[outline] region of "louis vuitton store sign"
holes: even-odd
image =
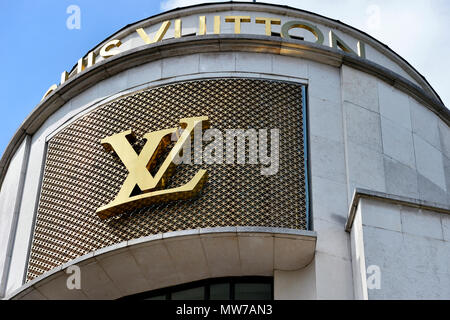
[[[370,291],[368,265],[390,266],[389,261],[370,245],[379,239],[368,225],[376,222],[385,225],[382,218],[371,220],[369,214],[395,210],[387,205],[410,207],[414,195],[419,203],[439,215],[447,211],[445,200],[426,198],[420,186],[427,184],[447,196],[445,149],[420,136],[420,130],[396,121],[407,111],[407,120],[419,113],[434,119],[437,132],[444,132],[450,118],[437,94],[418,72],[394,52],[366,34],[340,22],[313,13],[277,5],[226,2],[175,9],[126,26],[90,50],[46,92],[41,102],[18,130],[0,161],[0,195],[2,236],[0,240],[0,295],[7,299],[302,299],[375,299],[380,291]],[[435,163],[410,163],[395,145],[400,137],[414,137],[415,159],[442,159]],[[400,180],[391,177],[399,172],[415,176],[416,193],[406,194]],[[395,297],[395,282],[381,283],[382,295]],[[395,273],[387,267],[379,272],[388,275]],[[69,281],[76,272],[76,285]]]

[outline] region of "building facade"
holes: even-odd
[[[338,21],[290,7],[250,3],[218,3],[177,9],[128,25],[89,51],[72,70],[62,72],[60,83],[52,85],[12,139],[0,161],[0,295],[6,299],[450,299],[450,113],[428,82],[407,62],[383,44],[364,33]]]

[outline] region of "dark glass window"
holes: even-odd
[[[235,291],[235,300],[269,300],[271,297],[271,284],[267,283],[236,283],[234,291]]]
[[[201,287],[196,287],[188,289],[176,291],[171,292],[171,300],[204,300],[205,298],[205,287],[203,286],[199,286]]]
[[[209,288],[210,290],[210,294],[209,299],[212,300],[226,300],[230,299],[230,283],[218,283],[214,284],[211,284]]]
[[[273,300],[273,277],[232,277],[230,278],[219,278],[203,280],[161,289],[141,293],[121,298],[121,299],[140,300]]]

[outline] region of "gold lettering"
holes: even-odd
[[[46,92],[42,98],[41,101],[45,99],[50,93],[57,89],[57,85],[55,84],[53,84]]]
[[[107,152],[114,151],[127,169],[129,173],[115,199],[105,206],[98,208],[96,214],[102,219],[157,202],[162,202],[189,198],[194,196],[200,191],[207,179],[207,170],[199,170],[189,182],[182,186],[164,190],[174,170],[175,165],[174,160],[180,153],[186,141],[192,139],[194,129],[200,126],[204,129],[209,128],[208,116],[180,119],[180,125],[183,131],[167,157],[163,162],[154,176],[149,172],[156,167],[156,161],[170,143],[172,134],[177,132],[178,128],[167,129],[148,133],[144,135],[146,143],[138,155],[130,143],[135,140],[135,136],[131,130],[125,131],[105,138],[101,142]],[[132,194],[137,186],[141,192],[136,195]]]
[[[120,49],[116,49],[122,45],[121,41],[117,39],[115,39],[108,42],[100,49],[100,53],[99,53],[101,57],[106,58],[116,55],[120,53]]]
[[[214,34],[220,34],[220,25],[221,21],[220,20],[220,16],[214,16]]]
[[[61,84],[62,84],[66,82],[68,80],[68,76],[69,76],[67,72],[68,71],[63,71],[61,75],[60,85]]]
[[[87,68],[88,68],[95,64],[95,59],[94,52],[89,52],[88,56],[87,57]]]
[[[274,18],[269,18],[257,17],[254,21],[258,24],[265,24],[265,33],[267,36],[271,36],[272,32],[272,30],[271,26],[274,25],[280,25],[282,20]]]
[[[77,66],[77,73],[80,73],[86,69],[86,67],[84,63],[84,58],[80,58],[78,61]],[[95,62],[94,53],[95,52],[90,52],[87,57],[87,68],[91,67]]]
[[[81,58],[78,60],[77,67],[77,73],[81,73],[85,68],[83,60],[83,58]]]
[[[353,53],[356,54],[345,42],[332,31],[330,29],[329,36],[329,44],[331,48],[337,49],[339,48],[344,51],[349,53]]]
[[[204,16],[199,16],[199,28],[198,35],[205,35],[206,33],[206,17]]]
[[[158,42],[162,40],[167,31],[170,26],[171,22],[169,21],[164,21],[161,26],[157,32],[152,40],[149,37],[142,27],[140,28],[136,30],[136,31],[146,44],[150,44]]]
[[[207,34],[206,17],[204,16],[199,16],[199,28],[197,36],[198,35],[205,35]],[[214,16],[214,34],[220,34],[220,16]]]
[[[291,39],[290,35],[289,34],[289,30],[293,29],[294,28],[300,28],[305,29],[311,32],[317,38],[316,43],[322,45],[324,40],[324,38],[323,34],[317,27],[306,22],[300,21],[291,21],[284,23],[281,30],[281,37],[285,38],[286,39]]]
[[[176,38],[180,38],[182,35],[182,23],[181,19],[176,19],[174,25],[174,37]]]
[[[350,53],[356,54],[362,58],[365,58],[365,46],[363,42],[358,41],[357,45],[357,49],[358,53],[357,53],[353,50],[338,36],[332,31],[330,29],[329,36],[329,46],[335,49],[339,48],[344,51]]]
[[[225,22],[229,22],[234,23],[234,33],[236,34],[240,34],[241,32],[241,22],[243,23],[247,22],[251,22],[251,20],[250,16],[226,16],[225,18]]]

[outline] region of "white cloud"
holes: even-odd
[[[265,2],[280,4],[314,12],[344,22],[369,34],[388,46],[404,58],[420,72],[426,78],[441,97],[447,107],[450,107],[450,83],[448,79],[450,71],[450,37],[447,30],[450,20],[450,2],[446,0],[399,0],[395,1],[387,0],[380,0],[376,1],[362,0],[265,0]],[[160,3],[161,10],[166,11],[178,7],[182,7],[195,4],[219,1],[183,0],[165,0]]]

